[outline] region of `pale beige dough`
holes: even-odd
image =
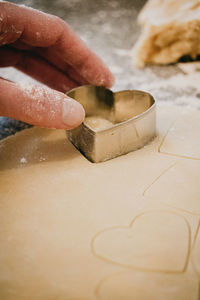
[[[189,237],[189,230],[186,221],[178,215],[165,211],[159,211],[155,212],[145,213],[133,220],[129,227],[114,227],[101,232],[94,238],[93,247],[95,253],[102,258],[111,262],[138,269],[152,271],[178,272],[182,272],[185,268],[188,257]],[[183,233],[182,238],[177,239],[177,237],[181,231]],[[157,245],[159,240],[160,247]]]
[[[192,248],[198,227],[200,213],[199,194],[199,183],[200,165],[198,160],[192,160],[197,131],[190,130],[191,149],[183,142],[180,146],[187,151],[188,158],[182,157],[178,150],[174,156],[172,150],[170,155],[160,152],[161,145],[174,150],[176,139],[164,139],[172,125],[183,138],[186,131],[174,125],[177,118],[190,119],[193,128],[199,128],[198,116],[199,112],[168,105],[159,107],[157,113],[157,123],[158,133],[156,138],[142,149],[103,163],[93,164],[80,154],[67,139],[65,131],[34,128],[23,131],[5,140],[0,143],[0,299],[5,300],[100,300],[115,299],[160,300],[163,294],[167,300],[198,300],[198,259],[196,254],[191,264]]]
[[[180,116],[170,128],[160,147],[160,152],[168,154],[181,156],[193,159],[200,160],[200,124],[200,116],[199,112],[193,112],[192,117],[193,121],[191,121],[191,116],[187,113],[185,117]]]
[[[157,299],[160,300],[175,300],[179,299],[184,300],[189,300],[198,299],[198,284],[196,280],[189,280],[183,276],[171,276],[164,274],[149,273],[131,272],[123,272],[109,276],[102,281],[99,286],[97,290],[97,300],[120,300],[124,299],[129,300],[144,299],[153,300]],[[169,290],[169,286],[171,287]]]
[[[199,174],[200,166],[200,161],[192,160],[184,160],[174,164],[162,174],[162,176],[153,181],[149,188],[145,191],[144,195],[165,203],[170,206],[178,208],[194,214],[200,214],[200,194],[197,188],[200,184],[200,172]],[[159,194],[161,190],[164,196]]]
[[[196,237],[193,248],[192,255],[192,262],[195,269],[199,276],[200,276],[200,223],[197,231]]]
[[[176,62],[183,56],[189,56],[194,59],[200,54],[200,0],[149,0],[140,13],[138,18],[139,22],[142,27],[142,32],[133,50],[133,57],[134,63],[141,67],[148,63],[163,64],[167,64]]]

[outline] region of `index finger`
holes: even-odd
[[[109,88],[113,83],[114,79],[112,74],[100,58],[86,46],[86,44],[77,36],[69,25],[59,18],[55,16],[41,12],[37,10],[23,6],[20,6],[6,2],[0,2],[0,30],[1,36],[0,45],[7,43],[8,44],[13,43],[19,39],[22,42],[34,47],[48,47],[47,51],[52,55],[53,54],[62,58],[63,62],[66,62],[74,68],[85,79],[90,83],[96,85],[103,85]]]

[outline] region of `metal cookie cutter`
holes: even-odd
[[[120,91],[115,93],[103,87],[100,87],[87,85],[76,88],[70,91],[67,95],[81,103],[86,111],[86,120],[77,128],[67,132],[69,140],[92,162],[102,162],[140,148],[154,138],[156,130],[156,117],[155,100],[151,95],[145,92],[136,90],[128,90]]]

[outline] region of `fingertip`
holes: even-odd
[[[107,85],[106,86],[107,88],[111,88],[114,84],[115,83],[115,79],[114,75],[110,72],[110,76],[109,76]]]
[[[85,112],[81,104],[80,104],[73,99],[69,98],[65,94],[41,85],[21,85],[9,82],[5,80],[0,79],[1,88],[0,101],[0,115],[20,120],[33,125],[49,128],[63,129],[67,130],[75,128],[83,122],[85,116]]]
[[[67,130],[73,129],[74,128],[80,125],[83,121],[85,117],[85,112],[83,107],[80,103],[69,97],[65,97],[63,100],[62,111],[62,120]]]

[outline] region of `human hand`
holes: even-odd
[[[17,119],[35,125],[52,128],[67,129],[71,129],[79,125],[83,120],[85,115],[83,107],[79,103],[63,94],[73,88],[85,84],[90,84],[109,87],[113,84],[114,79],[112,74],[104,64],[84,43],[74,32],[67,23],[55,16],[43,13],[34,9],[9,3],[0,0],[0,67],[12,66],[50,87],[51,88],[44,87],[40,85],[24,86],[19,83],[14,83],[0,77],[0,115]]]

